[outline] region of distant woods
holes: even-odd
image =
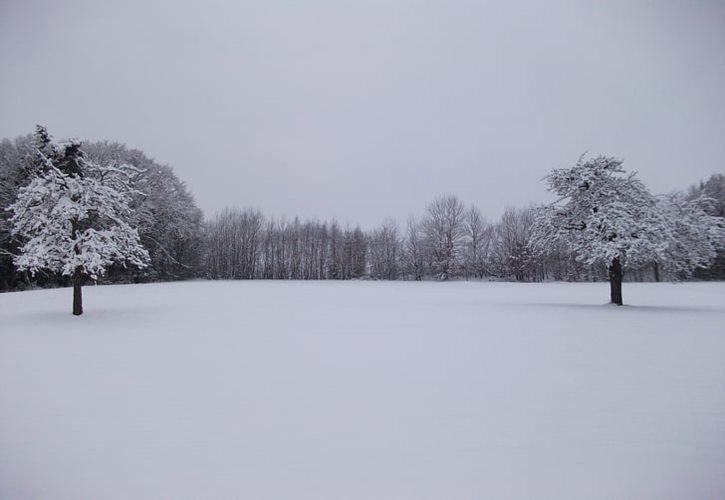
[[[553,245],[544,252],[533,252],[531,243],[536,207],[507,207],[499,220],[488,220],[475,205],[467,205],[453,195],[442,196],[419,208],[418,215],[401,222],[387,218],[376,228],[365,230],[333,220],[325,221],[267,217],[258,209],[229,208],[206,219],[185,184],[177,178],[170,166],[157,163],[142,152],[117,143],[105,142],[84,142],[81,148],[89,158],[102,165],[129,164],[141,170],[134,180],[133,222],[150,257],[150,265],[143,269],[112,268],[100,281],[110,283],[165,281],[196,278],[233,279],[345,280],[349,279],[414,280],[487,279],[525,281],[562,280],[607,280],[607,268],[600,265],[583,265],[563,246]],[[28,184],[38,168],[33,135],[0,141],[0,291],[13,290],[36,286],[46,287],[67,285],[67,278],[40,272],[34,276],[18,272],[12,261],[23,242],[11,237],[6,208],[16,200],[19,188]],[[692,199],[704,195],[714,199],[708,209],[711,215],[725,218],[725,175],[718,174],[686,191],[683,196]],[[678,279],[655,261],[629,270],[626,276],[628,280]],[[721,250],[712,266],[696,271],[695,277],[701,279],[725,279],[725,253]]]
[[[342,230],[336,222],[322,223],[314,221],[266,219],[259,210],[226,209],[206,224],[207,247],[206,252],[206,273],[210,279],[301,279],[308,280],[361,278],[367,274],[371,247],[369,237],[359,228]]]
[[[342,226],[334,219],[329,221],[266,218],[261,211],[254,209],[226,209],[205,224],[205,276],[212,279],[299,279],[310,280],[349,279],[410,280],[487,279],[521,281],[563,280],[568,281],[607,281],[608,268],[600,263],[586,265],[565,244],[553,243],[543,251],[534,251],[533,241],[537,207],[508,207],[497,221],[490,222],[475,205],[466,205],[456,197],[448,195],[432,200],[418,218],[411,217],[402,225],[390,217],[373,230],[363,231],[358,227]],[[690,278],[689,274],[677,272],[677,268],[665,262],[646,261],[629,263],[626,280],[640,281]],[[703,195],[719,200],[708,205],[709,214],[722,217],[725,200],[725,175],[715,175],[708,181],[690,189],[685,197],[693,200]],[[720,251],[713,265],[695,272],[695,277],[701,279],[725,279],[725,253]]]

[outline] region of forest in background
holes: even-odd
[[[140,151],[117,142],[83,142],[83,150],[91,160],[104,165],[129,164],[141,170],[133,180],[133,226],[137,228],[144,246],[150,254],[151,264],[143,269],[112,267],[99,283],[118,283],[168,281],[198,278],[217,279],[302,279],[306,280],[349,279],[419,280],[476,279],[524,281],[606,281],[606,266],[581,264],[563,245],[550,248],[544,253],[531,251],[531,242],[535,207],[508,207],[498,220],[488,220],[475,205],[467,205],[454,196],[446,195],[431,201],[418,216],[402,221],[387,219],[374,229],[364,231],[358,226],[342,225],[333,219],[326,221],[268,217],[259,209],[231,207],[207,219],[197,206],[189,189],[175,174],[172,167],[158,163]],[[41,272],[34,275],[17,271],[12,261],[22,243],[11,236],[8,207],[15,201],[19,189],[28,184],[37,166],[34,136],[30,134],[0,142],[0,291],[68,285],[68,277]],[[686,200],[705,195],[715,201],[707,207],[710,215],[725,217],[725,174],[716,174],[680,193]],[[654,261],[627,271],[624,278],[629,281],[678,280],[691,277],[669,273],[663,263]],[[725,279],[725,252],[721,249],[711,267],[697,270],[691,278],[706,280]]]

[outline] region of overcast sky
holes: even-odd
[[[409,213],[420,213],[436,194],[451,193],[479,206],[491,219],[499,216],[504,207],[548,199],[541,179],[551,168],[571,166],[583,152],[620,156],[656,193],[684,187],[725,169],[725,1],[603,2],[366,1],[318,0],[292,1],[70,1],[0,0],[0,138],[32,132],[36,123],[46,124],[53,136],[120,141],[174,167],[209,216],[226,205],[255,206],[272,215],[313,216],[372,226],[391,215],[402,221]]]

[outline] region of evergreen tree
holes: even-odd
[[[35,273],[43,268],[72,278],[74,292],[73,315],[82,315],[82,283],[85,276],[94,280],[103,275],[112,263],[131,264],[141,267],[147,266],[149,255],[140,243],[138,232],[127,223],[131,215],[130,203],[131,177],[139,171],[127,165],[115,166],[102,166],[87,159],[77,141],[53,145],[44,129],[40,128],[37,135],[38,145],[45,143],[43,149],[37,148],[37,154],[42,163],[42,167],[28,185],[20,189],[16,201],[8,208],[11,212],[12,234],[25,240],[14,260],[17,268]]]

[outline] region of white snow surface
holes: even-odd
[[[71,316],[71,289],[0,294],[0,498],[5,499],[523,499],[725,499],[725,283],[624,284],[625,307],[609,306],[607,284],[413,283],[397,282],[263,282],[239,281],[85,287],[85,315]]]

